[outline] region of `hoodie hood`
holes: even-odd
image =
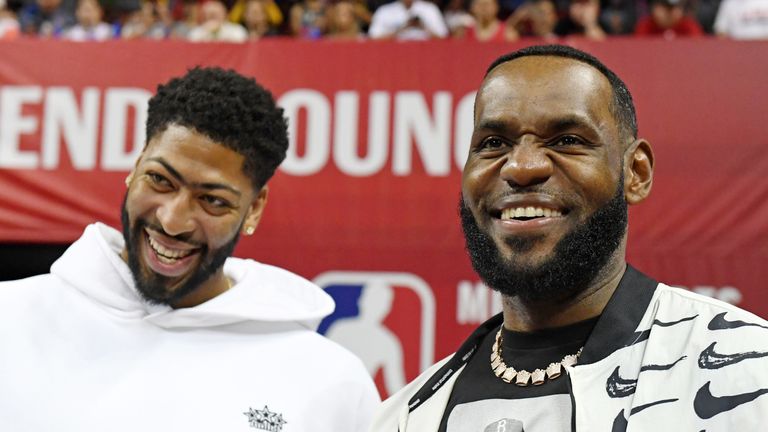
[[[323,318],[333,312],[335,306],[331,297],[316,285],[301,277],[285,270],[246,259],[230,258],[225,262],[224,273],[233,280],[234,284],[229,290],[214,298],[195,307],[174,309],[166,305],[157,305],[146,302],[137,291],[129,268],[119,255],[124,246],[124,239],[119,231],[100,223],[88,225],[81,237],[51,266],[51,273],[60,278],[89,298],[113,313],[126,318],[141,319],[163,328],[202,328],[249,322],[296,324],[314,330]]]

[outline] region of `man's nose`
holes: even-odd
[[[532,142],[522,142],[515,145],[509,152],[506,157],[507,159],[501,169],[500,174],[501,179],[513,186],[525,187],[545,182],[552,174],[553,167],[552,162],[545,149],[539,144]]]
[[[194,208],[189,196],[183,192],[179,192],[172,196],[159,206],[156,212],[157,218],[165,233],[171,236],[175,236],[191,232],[194,228],[193,217]]]

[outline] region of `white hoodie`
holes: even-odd
[[[0,284],[0,422],[4,431],[111,431],[239,431],[266,430],[287,432],[300,431],[356,432],[365,430],[379,401],[374,385],[360,361],[344,349],[314,332],[316,324],[334,309],[333,300],[314,284],[285,270],[248,260],[228,258],[223,271],[237,283],[228,291],[194,308],[177,309],[145,303],[135,289],[130,270],[118,255],[124,244],[121,233],[102,224],[94,224],[53,264],[50,274]]]

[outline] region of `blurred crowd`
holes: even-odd
[[[67,39],[76,41],[138,38],[241,42],[268,37],[321,38],[356,40],[381,39],[420,40],[450,38],[484,41],[511,41],[528,37],[548,39],[576,36],[599,40],[615,36],[658,37],[667,39],[713,35],[735,39],[768,39],[768,0],[390,0],[0,0],[0,41],[26,37]]]

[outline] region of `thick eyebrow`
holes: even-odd
[[[492,119],[484,120],[479,123],[474,129],[481,130],[488,130],[496,132],[502,132],[508,129],[507,125],[504,121]]]
[[[556,118],[547,124],[549,130],[559,131],[576,128],[582,128],[595,129],[586,122],[582,118],[575,116],[565,116],[567,117]]]
[[[557,132],[570,129],[580,128],[595,129],[590,123],[580,116],[572,115],[565,115],[567,116],[558,117],[547,121],[544,125],[548,131],[555,131]],[[477,126],[476,129],[488,130],[501,133],[508,130],[510,126],[505,121],[497,119],[489,119],[480,122]]]
[[[183,184],[199,189],[212,190],[227,190],[239,197],[242,195],[240,191],[226,184],[220,183],[213,183],[209,182],[203,183],[197,183],[195,182],[191,183],[185,180],[183,176],[166,161],[160,157],[147,158],[147,160],[159,163],[178,181]]]

